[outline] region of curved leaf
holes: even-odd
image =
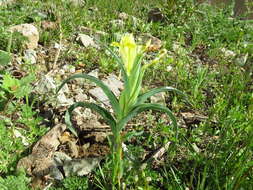
[[[103,118],[110,126],[113,132],[114,130],[115,132],[116,123],[114,119],[110,113],[104,108],[93,103],[79,102],[77,102],[70,106],[66,112],[65,117],[65,121],[68,127],[73,134],[77,136],[77,133],[73,126],[72,127],[71,117],[73,110],[78,107],[90,108],[90,109],[95,111],[99,113]]]
[[[171,110],[166,107],[163,106],[159,104],[145,103],[137,106],[125,117],[119,121],[118,126],[119,128],[116,130],[121,131],[123,128],[127,123],[129,121],[138,114],[144,111],[149,110],[153,110],[162,111],[168,114],[168,115],[171,120],[173,125],[176,132],[176,139],[178,135],[178,129],[177,122],[175,117],[171,111]]]
[[[175,88],[171,87],[159,87],[161,88],[156,88],[149,91],[143,94],[142,94],[138,97],[137,104],[141,104],[145,102],[148,98],[156,94],[161,92],[172,91],[177,93],[183,96],[187,99],[187,96],[181,91]]]
[[[85,74],[75,74],[63,81],[59,88],[57,89],[56,93],[58,93],[63,86],[68,82],[73,79],[80,78],[82,78],[90,80],[92,82],[93,82],[102,89],[105,94],[108,98],[110,102],[115,113],[116,114],[120,112],[120,109],[119,104],[117,98],[111,90],[101,81],[95,77]]]

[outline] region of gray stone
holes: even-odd
[[[36,89],[36,91],[40,93],[41,94],[47,94],[47,93],[52,91],[56,89],[56,85],[54,79],[52,77],[45,75],[46,76],[42,76],[41,80],[38,83]]]
[[[27,42],[26,40],[25,45],[28,49],[33,49],[37,48],[39,39],[39,34],[38,30],[34,25],[30,24],[19,24],[21,25],[16,25],[9,28],[9,31],[14,32],[16,32],[15,31],[20,33],[25,37],[27,38]]]
[[[73,160],[72,159],[72,158],[66,154],[65,153],[56,151],[53,156],[54,161],[57,166],[62,166],[65,162]]]
[[[87,95],[82,92],[79,92],[75,97],[75,98],[77,102],[82,102],[87,101],[88,98]]]
[[[98,87],[90,90],[89,89],[89,93],[94,96],[97,100],[108,106],[110,106],[110,104],[109,100],[105,94],[104,93],[102,89]]]
[[[101,160],[101,158],[85,158],[81,159],[78,159],[65,162],[63,166],[63,169],[66,177],[73,175],[83,176],[88,174],[98,165]]]
[[[106,79],[102,80],[110,89],[116,96],[119,96],[120,94],[120,90],[124,89],[123,88],[123,82],[119,81],[116,75],[110,74]],[[101,88],[98,87],[90,90],[89,89],[89,93],[93,95],[99,101],[108,106],[110,106],[110,104],[109,100]]]
[[[99,69],[94,69],[96,70],[92,70],[92,71],[88,73],[88,75],[93,76],[97,78],[98,78],[98,75]]]
[[[24,57],[23,58],[25,62],[32,64],[36,64],[37,54],[36,56],[36,51],[35,51],[31,49],[28,49],[24,51]]]
[[[236,53],[232,51],[225,48],[221,48],[221,52],[222,52],[225,58],[234,58],[236,55]]]
[[[49,176],[54,179],[60,180],[64,179],[64,177],[60,170],[59,171],[58,167],[62,167],[66,161],[70,161],[73,159],[64,153],[62,152],[55,152],[53,156],[53,162],[54,162],[53,166],[50,171]]]
[[[166,96],[165,92],[161,92],[156,94],[155,95],[150,97],[151,103],[157,103],[161,104],[166,105],[165,100],[165,94]]]
[[[15,129],[13,131],[13,135],[17,138],[21,138],[21,143],[22,141],[23,145],[28,146],[29,144],[25,136],[22,135],[19,130]]]
[[[123,12],[120,12],[122,13],[119,13],[118,18],[122,20],[126,20],[130,17],[129,16],[127,13]]]
[[[124,89],[123,88],[123,82],[120,81],[116,75],[112,74],[111,74],[104,80],[103,81],[111,90],[117,97],[120,95],[120,90]]]
[[[76,41],[77,40],[82,45],[87,48],[90,47],[98,48],[99,50],[99,47],[95,42],[93,38],[88,35],[84,34],[78,34]]]
[[[74,103],[73,99],[70,99],[66,98],[66,97],[63,93],[59,93],[57,97],[57,105],[60,106],[69,106],[73,104]]]

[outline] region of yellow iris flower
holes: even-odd
[[[144,51],[149,44],[146,45],[144,49],[143,46],[137,45],[135,42],[133,34],[125,34],[121,39],[120,43],[115,42],[111,45],[118,47],[119,47],[119,53],[121,57],[126,70],[127,75],[129,76],[134,65],[135,60],[137,56],[144,52]]]

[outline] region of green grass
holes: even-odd
[[[179,130],[179,138],[174,140],[174,132],[169,127],[171,123],[158,112],[147,112],[143,120],[137,118],[133,123],[136,131],[142,133],[126,142],[130,154],[135,158],[135,162],[125,161],[123,181],[127,189],[188,189],[205,190],[209,189],[228,190],[235,190],[240,189],[249,190],[253,188],[253,146],[252,142],[253,134],[253,91],[252,82],[253,28],[252,21],[244,21],[237,19],[232,19],[232,6],[220,9],[204,4],[196,6],[190,1],[183,0],[177,1],[173,8],[163,0],[151,1],[118,0],[112,5],[110,0],[96,1],[89,0],[82,6],[75,6],[70,3],[57,0],[35,1],[23,0],[0,8],[0,49],[22,56],[22,39],[18,34],[11,37],[7,30],[9,26],[24,23],[33,23],[40,28],[42,20],[60,22],[64,41],[68,46],[67,50],[62,50],[59,59],[61,63],[68,63],[77,67],[82,62],[86,71],[98,68],[105,74],[117,71],[116,63],[108,56],[104,50],[85,49],[74,42],[80,26],[84,26],[107,32],[108,36],[104,37],[103,42],[109,45],[115,38],[116,33],[121,34],[130,32],[136,35],[143,33],[149,33],[159,38],[164,42],[164,46],[169,52],[168,58],[148,70],[144,79],[145,89],[163,86],[172,86],[186,93],[193,104],[188,104],[181,97],[171,93],[166,94],[166,104],[177,116],[178,120],[182,120],[181,112],[197,112],[208,117],[208,119],[181,126]],[[0,185],[18,182],[23,175],[14,173],[17,161],[28,152],[28,148],[23,145],[20,138],[13,138],[13,130],[18,128],[20,124],[27,126],[22,131],[22,135],[27,137],[30,144],[35,143],[45,130],[39,126],[39,119],[34,109],[35,105],[30,103],[28,107],[24,98],[13,99],[1,113],[6,119],[0,123],[0,175],[4,177],[0,179]],[[77,185],[91,189],[110,189],[111,161],[109,156],[88,178],[68,178],[56,185],[55,189],[75,189]],[[174,141],[165,154],[161,163],[152,164],[148,163],[146,167],[140,167],[144,152],[154,150],[169,141]],[[49,31],[40,30],[40,44],[47,48],[59,40],[59,28]],[[130,18],[123,28],[111,27],[109,22],[116,18],[121,10],[140,19],[135,26]],[[147,13],[153,6],[158,6],[166,17],[165,22],[153,23],[147,23]],[[225,57],[222,48],[233,51],[236,57]],[[20,114],[19,120],[10,115]],[[97,7],[98,11],[93,10],[89,7]],[[3,75],[8,66],[4,66]],[[37,69],[33,69],[35,76]],[[0,106],[4,106],[1,99]],[[199,153],[194,146],[198,146]],[[167,71],[169,65],[171,70]],[[28,182],[22,185],[27,186]],[[12,42],[10,47],[10,37]]]

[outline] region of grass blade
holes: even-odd
[[[114,131],[116,127],[116,123],[114,119],[110,113],[104,108],[93,103],[79,102],[77,102],[70,106],[66,112],[65,117],[65,121],[69,129],[74,135],[78,136],[76,131],[73,126],[71,120],[71,116],[74,109],[78,107],[90,108],[90,109],[95,111],[99,113],[103,118],[110,126],[112,130],[113,131]]]
[[[75,74],[63,81],[59,88],[57,89],[56,93],[58,93],[63,86],[68,82],[71,80],[78,78],[82,78],[90,80],[92,82],[93,82],[102,89],[105,94],[108,98],[111,104],[115,114],[120,112],[120,109],[117,97],[114,94],[109,88],[108,86],[107,86],[101,81],[95,77],[85,74]]]

